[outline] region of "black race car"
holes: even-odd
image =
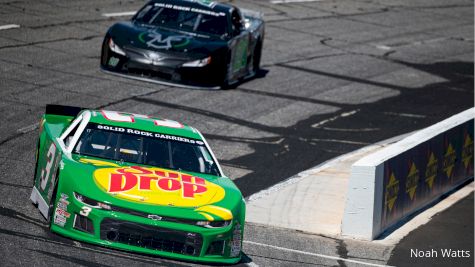
[[[189,87],[226,88],[241,80],[255,75],[259,68],[262,47],[264,36],[264,23],[258,12],[244,11],[232,5],[201,0],[152,0],[137,12],[131,21],[115,23],[108,31],[103,42],[101,57],[101,69],[109,73],[147,81]]]

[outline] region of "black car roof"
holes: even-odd
[[[234,8],[233,6],[228,4],[220,3],[214,1],[200,0],[153,0],[149,2],[152,3],[161,3],[174,5],[181,6],[192,7],[215,12],[222,12],[227,14],[230,10]]]

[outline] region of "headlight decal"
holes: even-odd
[[[211,56],[209,56],[209,57],[201,59],[188,62],[183,64],[182,66],[187,67],[202,67],[207,65],[211,63]]]
[[[89,198],[82,195],[78,193],[74,192],[74,197],[80,202],[95,208],[103,209],[107,210],[111,210],[111,206],[105,203],[100,202]]]
[[[108,44],[109,44],[109,48],[114,52],[123,56],[126,56],[125,50],[124,52],[120,47],[115,44],[112,38],[110,38]]]

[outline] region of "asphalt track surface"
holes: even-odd
[[[263,12],[266,20],[266,36],[263,50],[262,69],[257,78],[244,82],[234,89],[222,91],[180,89],[110,76],[99,71],[100,46],[107,28],[115,22],[129,17],[104,17],[104,13],[134,11],[143,5],[143,1],[44,1],[0,0],[0,258],[5,266],[30,265],[46,266],[63,265],[112,266],[135,265],[190,266],[190,264],[159,258],[107,249],[73,241],[51,233],[41,215],[29,202],[34,166],[34,152],[37,135],[37,123],[47,103],[125,111],[154,115],[183,122],[194,126],[202,131],[223,166],[225,173],[233,179],[246,197],[327,160],[376,142],[428,126],[474,105],[473,62],[473,1],[409,0],[328,0],[299,3],[274,4],[269,1],[232,1],[238,6]],[[341,240],[249,224],[246,230],[243,265],[278,266],[362,266],[357,261],[387,264],[393,248],[347,240]],[[455,212],[460,220],[472,220],[472,234],[464,238],[473,238],[473,214]],[[430,228],[424,236],[408,236],[420,243],[429,242]],[[441,237],[458,232],[464,236],[461,227],[440,232]],[[409,256],[403,256],[394,264],[404,266]]]

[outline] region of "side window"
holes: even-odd
[[[233,36],[236,36],[240,34],[243,28],[242,18],[239,12],[235,9],[232,13],[231,16],[231,20],[232,26]]]
[[[78,130],[80,124],[78,123],[79,124],[75,125],[69,133],[69,135],[68,133],[64,139],[64,142],[66,147],[69,147],[70,144],[73,138],[73,137],[77,131],[77,128]]]
[[[75,119],[70,125],[70,126],[66,128],[66,129],[61,136],[61,138],[63,141],[66,147],[70,147],[68,146],[70,145],[72,140],[83,120],[84,115],[81,115]]]

